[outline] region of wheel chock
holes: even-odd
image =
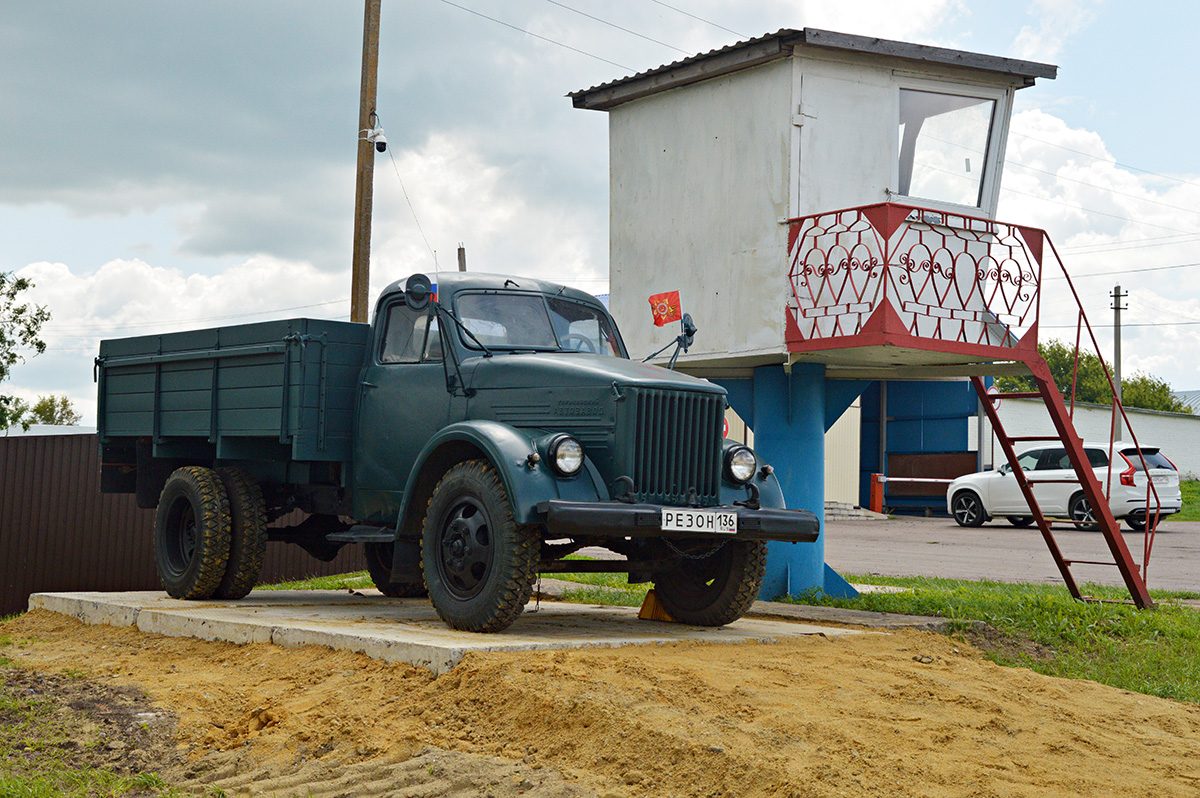
[[[659,600],[654,590],[652,589],[648,591],[637,615],[639,619],[673,623],[677,622],[666,610]]]

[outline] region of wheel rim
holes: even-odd
[[[193,507],[185,496],[176,499],[171,506],[164,532],[167,539],[163,541],[168,566],[175,575],[182,574],[189,566],[195,554],[197,543],[197,523]]]
[[[701,610],[707,608],[724,589],[728,580],[732,550],[730,546],[722,544],[721,548],[702,559],[686,560],[673,576],[671,593],[675,602],[691,610]]]
[[[955,517],[963,525],[968,525],[977,519],[977,511],[976,502],[969,496],[961,496],[956,499],[955,504]]]
[[[1095,518],[1086,499],[1079,499],[1075,502],[1072,514],[1072,519],[1077,522],[1083,524],[1091,525],[1095,524]]]
[[[438,571],[449,592],[456,598],[466,600],[479,594],[487,582],[494,556],[494,544],[490,520],[482,504],[473,497],[464,497],[455,502],[443,516],[440,526],[440,541],[438,549]]]

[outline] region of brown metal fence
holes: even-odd
[[[161,590],[152,552],[154,511],[138,509],[132,494],[100,494],[98,442],[95,434],[0,436],[0,617],[25,610],[31,592]],[[320,562],[292,544],[271,543],[259,582],[266,583],[361,570],[366,568],[359,546],[346,546],[331,563]]]

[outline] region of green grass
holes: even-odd
[[[255,590],[342,590],[375,587],[367,571],[361,571],[337,575],[313,577],[308,579],[256,586]]]
[[[1200,703],[1200,610],[1170,603],[1170,598],[1197,598],[1196,592],[1151,591],[1159,607],[1149,612],[1121,603],[1095,603],[1075,601],[1062,585],[1010,584],[986,581],[850,576],[849,581],[910,587],[908,592],[864,594],[850,601],[819,595],[792,597],[791,601],[872,611],[941,616],[956,622],[950,625],[987,649],[989,658],[1002,665],[1027,667],[1046,675],[1092,680],[1120,688],[1171,699]],[[1084,585],[1081,590],[1098,598],[1120,601],[1128,596],[1122,588]],[[999,633],[986,641],[970,631],[973,621],[983,621]]]
[[[1186,521],[1200,521],[1200,480],[1182,480],[1180,484],[1182,495],[1182,508],[1179,514],[1171,516],[1171,520]]]
[[[0,674],[0,774],[0,798],[114,798],[131,793],[173,796],[177,793],[154,773],[124,776],[104,770],[70,763],[64,754],[75,740],[73,730],[53,701],[44,697],[27,695],[22,691],[9,688],[4,675]]]

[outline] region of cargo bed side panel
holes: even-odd
[[[259,452],[263,460],[348,461],[351,457],[357,382],[370,336],[369,325],[325,320],[291,319],[202,330],[102,341],[100,350],[99,425],[100,438],[150,437],[163,447],[183,440],[215,446],[215,451]],[[247,439],[260,439],[264,445],[256,446]]]

